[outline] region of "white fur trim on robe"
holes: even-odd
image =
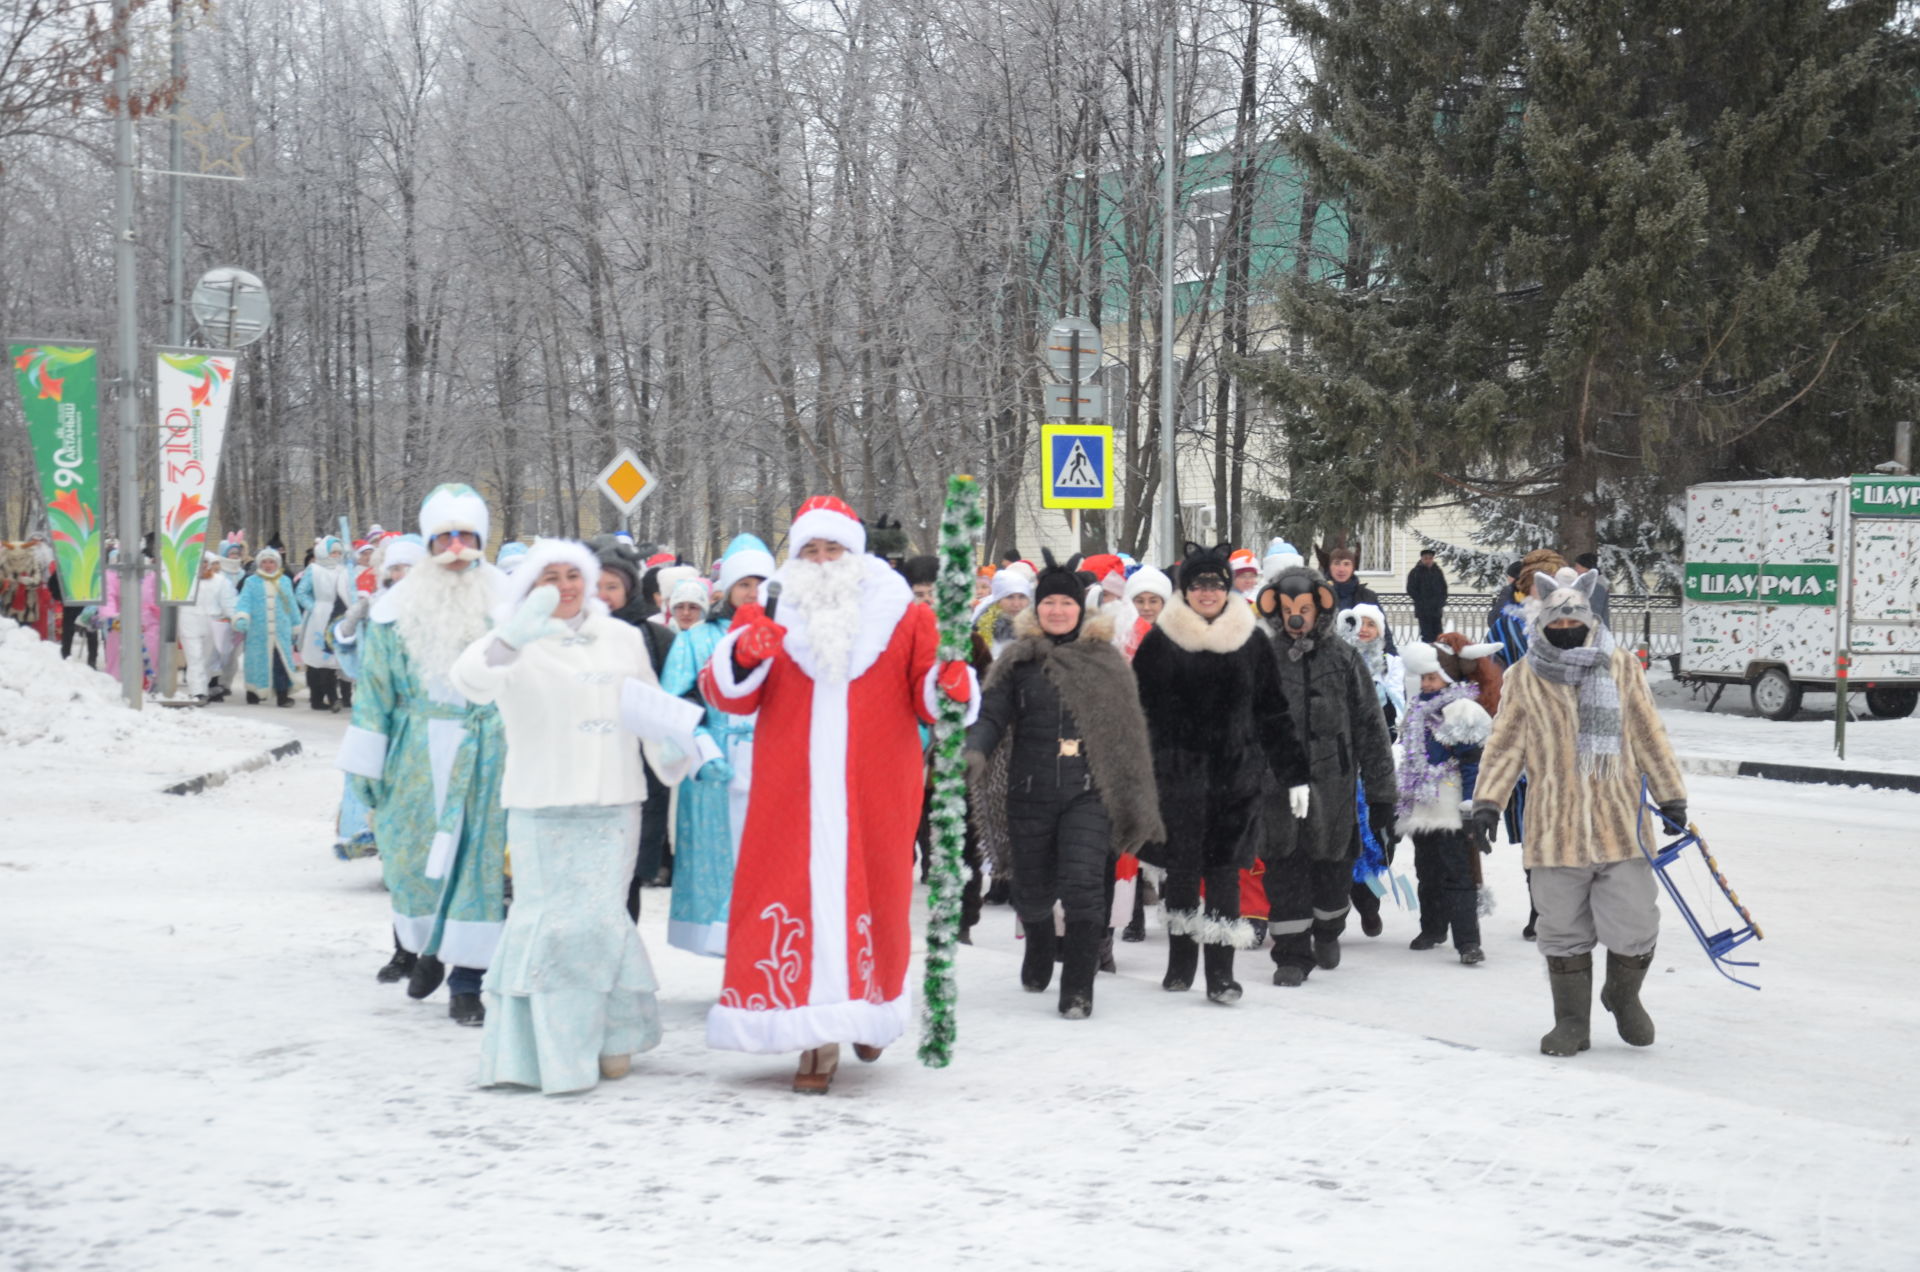
[[[375,780],[382,779],[389,742],[388,736],[357,726],[349,726],[343,738],[335,766],[342,771]]]

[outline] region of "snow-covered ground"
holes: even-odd
[[[1627,1049],[1596,1006],[1594,1050],[1570,1061],[1537,1055],[1550,1015],[1539,957],[1525,941],[1521,872],[1503,851],[1488,866],[1503,907],[1488,923],[1485,966],[1405,949],[1414,923],[1391,908],[1383,939],[1349,938],[1344,966],[1291,992],[1267,984],[1265,954],[1241,956],[1246,999],[1231,1009],[1159,989],[1165,944],[1119,945],[1120,975],[1100,978],[1095,1017],[1073,1024],[1018,987],[1011,914],[995,907],[960,958],[961,1042],[953,1068],[925,1070],[904,1041],[873,1067],[848,1060],[827,1099],[790,1094],[791,1059],[708,1052],[701,1030],[721,969],[664,945],[665,892],[648,891],[642,927],[665,987],[666,1041],[625,1080],[565,1099],[472,1087],[479,1035],[372,977],[389,952],[377,862],[338,863],[327,849],[340,780],[328,766],[342,717],[241,706],[199,713],[199,727],[251,746],[255,727],[296,729],[308,753],[192,798],[109,778],[83,741],[0,742],[9,799],[0,804],[0,1059],[8,1096],[0,1124],[0,1266],[15,1269],[487,1269],[771,1266],[840,1268],[1277,1266],[1292,1269],[1910,1269],[1920,1264],[1920,1107],[1911,1073],[1920,1035],[1909,930],[1920,899],[1920,796],[1726,779],[1696,779],[1692,807],[1730,877],[1766,929],[1757,994],[1722,981],[1671,914],[1646,998],[1661,1032],[1654,1048]],[[65,803],[15,801],[22,762],[44,783],[65,766]]]
[[[1674,681],[1663,669],[1656,668],[1649,677],[1677,752],[1689,758],[1768,762],[1850,770],[1920,774],[1920,712],[1900,720],[1878,719],[1866,713],[1863,694],[1849,695],[1855,715],[1846,726],[1846,758],[1835,756],[1834,695],[1810,694],[1793,720],[1769,721],[1753,711],[1746,686],[1729,686],[1711,713],[1707,710],[1714,688],[1692,690]]]

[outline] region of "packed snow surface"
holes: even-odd
[[[1727,779],[1693,780],[1692,813],[1765,930],[1757,994],[1720,979],[1669,908],[1646,1000],[1660,1030],[1653,1048],[1626,1048],[1596,1004],[1592,1051],[1563,1061],[1536,1052],[1551,1015],[1538,952],[1520,938],[1525,891],[1510,847],[1487,860],[1502,908],[1486,922],[1487,964],[1466,969],[1447,950],[1411,953],[1412,917],[1390,906],[1382,939],[1349,932],[1343,966],[1292,992],[1270,986],[1264,952],[1239,956],[1246,998],[1231,1008],[1160,989],[1165,937],[1117,947],[1120,975],[1100,977],[1093,1018],[1067,1023],[1047,996],[1021,992],[1011,913],[994,906],[959,959],[961,1040],[951,1069],[922,1068],[905,1039],[873,1066],[846,1059],[829,1097],[789,1092],[793,1058],[709,1052],[701,1028],[722,968],[665,945],[666,892],[648,890],[642,928],[662,981],[667,1039],[624,1079],[572,1098],[473,1087],[480,1035],[447,1020],[445,990],[423,1003],[373,979],[390,950],[377,861],[342,864],[330,855],[340,717],[238,706],[175,722],[244,750],[261,720],[297,729],[307,753],[195,798],[112,777],[97,748],[115,739],[93,723],[0,754],[68,784],[63,804],[0,804],[0,1063],[8,1093],[0,1143],[0,1265],[10,1269],[310,1269],[903,1268],[1670,1269],[1891,1271],[1920,1265],[1914,1057],[1920,1050],[1911,932],[1920,897],[1920,796]]]
[[[1772,721],[1754,713],[1746,686],[1729,686],[1709,713],[1714,685],[1694,691],[1656,668],[1649,678],[1677,753],[1687,758],[1757,761],[1835,769],[1920,774],[1920,712],[1902,719],[1878,719],[1866,713],[1863,693],[1848,695],[1855,715],[1846,725],[1844,759],[1835,752],[1835,696],[1829,693],[1806,695],[1803,707],[1792,720]]]

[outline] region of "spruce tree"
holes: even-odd
[[[1706,476],[1841,474],[1883,457],[1892,422],[1920,410],[1920,60],[1913,31],[1890,0],[1852,4],[1817,0],[1281,0],[1285,15],[1315,55],[1307,127],[1292,139],[1314,196],[1338,206],[1359,246],[1341,271],[1271,280],[1296,349],[1239,367],[1281,410],[1295,467],[1329,510],[1398,507],[1442,496],[1520,500],[1570,553],[1596,548],[1613,490],[1651,479],[1666,492]]]

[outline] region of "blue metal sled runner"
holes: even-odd
[[[1637,830],[1638,846],[1651,864],[1677,909],[1720,973],[1735,983],[1757,991],[1760,987],[1740,978],[1728,968],[1757,968],[1759,963],[1732,959],[1726,956],[1748,940],[1763,939],[1763,933],[1729,885],[1703,838],[1694,826],[1675,823],[1662,814],[1651,798],[1647,782],[1642,778],[1642,801],[1665,829],[1680,836],[1658,852],[1650,850],[1643,830]],[[1669,869],[1689,846],[1697,846],[1717,886],[1739,914],[1743,925],[1708,935],[1694,911],[1668,874]]]

